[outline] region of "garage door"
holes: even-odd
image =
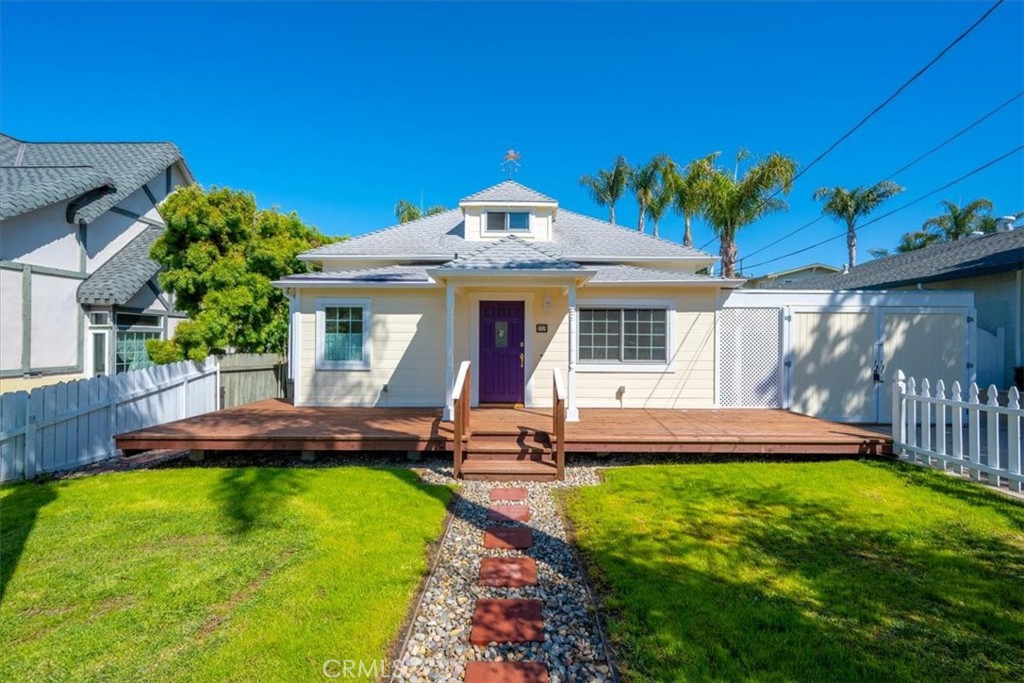
[[[794,312],[792,317],[791,348],[791,373],[792,409],[798,412],[833,420],[874,422],[876,418],[875,384],[873,377],[877,339],[877,324],[874,312]]]
[[[964,314],[954,313],[882,312],[882,343],[885,377],[879,409],[879,421],[891,423],[892,389],[892,376],[898,370],[902,370],[906,376],[915,378],[918,383],[926,377],[933,386],[941,378],[948,389],[955,380],[964,383],[966,366],[965,349],[965,330],[966,322]]]

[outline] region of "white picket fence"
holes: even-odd
[[[993,385],[989,386],[983,401],[979,387],[972,383],[965,401],[958,381],[953,383],[948,394],[941,378],[932,386],[927,378],[918,386],[914,378],[907,378],[898,370],[894,380],[893,403],[893,448],[896,455],[912,461],[938,467],[959,474],[967,473],[973,480],[981,480],[983,473],[988,484],[995,486],[1006,484],[1011,490],[1020,492],[1023,486],[1021,424],[1024,413],[1020,403],[1020,393],[1015,387],[1007,391],[1006,406],[999,403],[999,390]]]
[[[219,393],[219,365],[211,356],[202,363],[182,362],[126,372],[112,377],[100,377],[5,394],[0,397],[0,482],[31,478],[39,474],[69,469],[110,458],[116,454],[113,437],[117,434],[217,410]]]

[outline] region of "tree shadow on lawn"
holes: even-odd
[[[0,499],[0,559],[0,605],[7,591],[7,587],[24,551],[27,542],[37,522],[41,509],[57,499],[59,482],[53,481],[32,481],[12,484],[3,488],[8,492]]]
[[[793,496],[772,486],[735,488],[702,483],[701,495],[689,504],[665,510],[666,521],[652,520],[646,533],[634,535],[615,529],[588,540],[584,553],[595,571],[611,615],[617,657],[641,679],[875,680],[896,681],[986,679],[1007,681],[1019,675],[1024,653],[1024,560],[1019,547],[992,536],[974,536],[952,526],[940,535],[940,544],[926,544],[897,530],[857,525],[842,509]],[[708,524],[706,501],[723,501],[735,511],[731,519],[720,513]]]
[[[277,468],[246,467],[224,469],[215,488],[214,494],[228,519],[232,521],[231,534],[247,534],[258,526],[278,523],[280,510],[285,499],[300,495],[306,488],[294,468]]]

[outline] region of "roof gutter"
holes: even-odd
[[[74,224],[78,223],[77,214],[82,208],[104,196],[116,192],[116,188],[111,184],[105,184],[105,185],[95,188],[84,193],[69,202],[66,208],[65,215],[66,222],[70,224]]]

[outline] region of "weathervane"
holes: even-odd
[[[516,172],[521,168],[520,160],[522,155],[514,149],[509,149],[505,154],[504,160],[501,164],[502,170],[508,173],[510,180]]]

